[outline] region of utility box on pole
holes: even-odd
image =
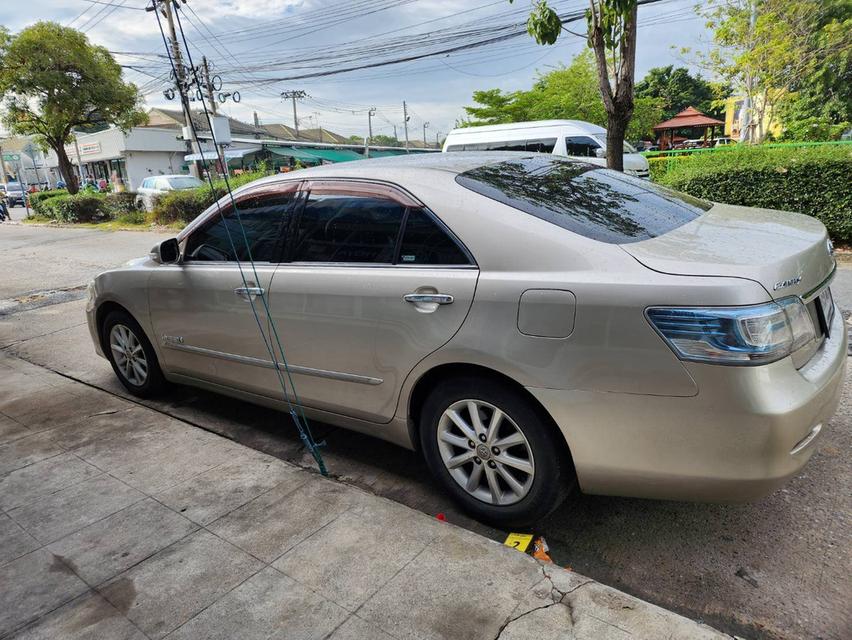
[[[225,116],[211,116],[212,134],[217,144],[221,146],[230,145],[232,141],[229,119]]]

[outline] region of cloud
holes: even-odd
[[[301,64],[307,49],[331,51],[341,43],[390,32],[392,36],[404,37],[427,31],[439,33],[466,20],[475,26],[522,17],[528,4],[461,0],[397,0],[393,8],[358,17],[358,5],[329,0],[191,0],[183,22],[194,56],[204,53],[221,70],[226,90],[240,90],[242,103],[227,102],[222,109],[249,122],[255,109],[264,122],[292,122],[292,108],[277,96],[285,88],[304,88],[314,98],[299,105],[300,115],[306,118],[316,113],[323,126],[348,134],[363,135],[368,124],[364,108],[375,105],[379,110],[373,130],[391,134],[396,123],[401,136],[403,99],[410,104],[412,137],[422,138],[422,122],[431,123],[426,134],[449,130],[471,102],[472,91],[497,87],[507,91],[530,87],[537,74],[568,60],[585,46],[583,39],[566,35],[553,47],[539,47],[526,35],[494,47],[387,67],[263,88],[245,82],[246,74],[237,69],[231,55],[241,61],[289,58]],[[14,31],[39,20],[55,20],[64,24],[88,9],[73,25],[88,28],[89,39],[114,51],[164,53],[162,40],[153,14],[142,11],[93,5],[82,0],[30,0],[24,13],[11,2],[0,3],[0,22]],[[706,34],[701,20],[691,16],[690,0],[640,8],[640,19],[656,23],[640,29],[638,38],[637,79],[653,66],[683,65],[671,47],[701,46],[699,39]],[[168,72],[165,59],[118,56],[119,61],[141,71],[127,70],[128,78],[141,85],[152,79],[147,75]],[[176,108],[178,101],[168,102],[157,92],[148,96],[149,105]],[[243,33],[234,31],[251,27],[268,28],[256,37],[239,38]],[[552,0],[567,9],[578,7],[578,0]],[[127,7],[144,7],[146,0],[123,0]],[[311,32],[291,39],[308,20]],[[288,71],[287,63],[272,72],[280,77]],[[667,23],[666,16],[676,12],[678,22]],[[221,37],[216,42],[207,30]]]

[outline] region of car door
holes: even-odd
[[[341,180],[315,180],[307,182],[287,242],[288,260],[276,269],[270,307],[301,402],[310,407],[384,423],[392,418],[402,381],[421,359],[447,342],[462,325],[473,299],[478,270],[469,253],[430,211],[402,190],[384,184]]]
[[[170,371],[254,393],[268,394],[273,382],[277,380],[270,351],[268,318],[261,295],[270,296],[272,279],[281,253],[285,230],[290,220],[299,183],[293,182],[256,189],[239,196],[236,209],[228,205],[193,230],[183,242],[181,263],[173,265],[160,265],[154,271],[149,282],[149,305],[151,317],[166,368]]]

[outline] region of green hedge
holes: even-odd
[[[185,223],[190,222],[227,193],[227,188],[224,180],[214,180],[213,185],[214,189],[212,193],[209,184],[198,188],[170,192],[156,199],[153,209],[153,215],[154,221],[160,224]],[[229,181],[231,190],[263,177],[267,175],[265,171],[257,171],[232,177]]]
[[[54,197],[68,194],[67,190],[63,189],[59,189],[55,190],[51,190],[36,192],[29,195],[29,205],[37,212],[35,213],[43,214],[41,207],[41,205],[44,201]]]
[[[144,214],[137,209],[135,205],[136,194],[131,192],[115,193],[95,193],[88,191],[82,191],[74,195],[63,191],[48,197],[43,197],[32,206],[37,213],[64,223],[89,222],[101,222],[111,220],[117,220],[128,223],[139,224],[144,223]],[[52,192],[42,192],[34,195],[48,194]]]
[[[798,212],[816,217],[825,225],[834,241],[852,243],[852,144],[797,147],[782,147],[738,146],[733,149],[693,155],[669,165],[668,170],[658,176],[657,181],[678,190],[716,202]]]

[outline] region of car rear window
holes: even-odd
[[[622,173],[579,162],[566,160],[551,156],[531,156],[481,166],[458,175],[455,180],[463,187],[588,238],[612,244],[622,244],[640,241],[662,235],[695,219],[713,205],[707,202]]]

